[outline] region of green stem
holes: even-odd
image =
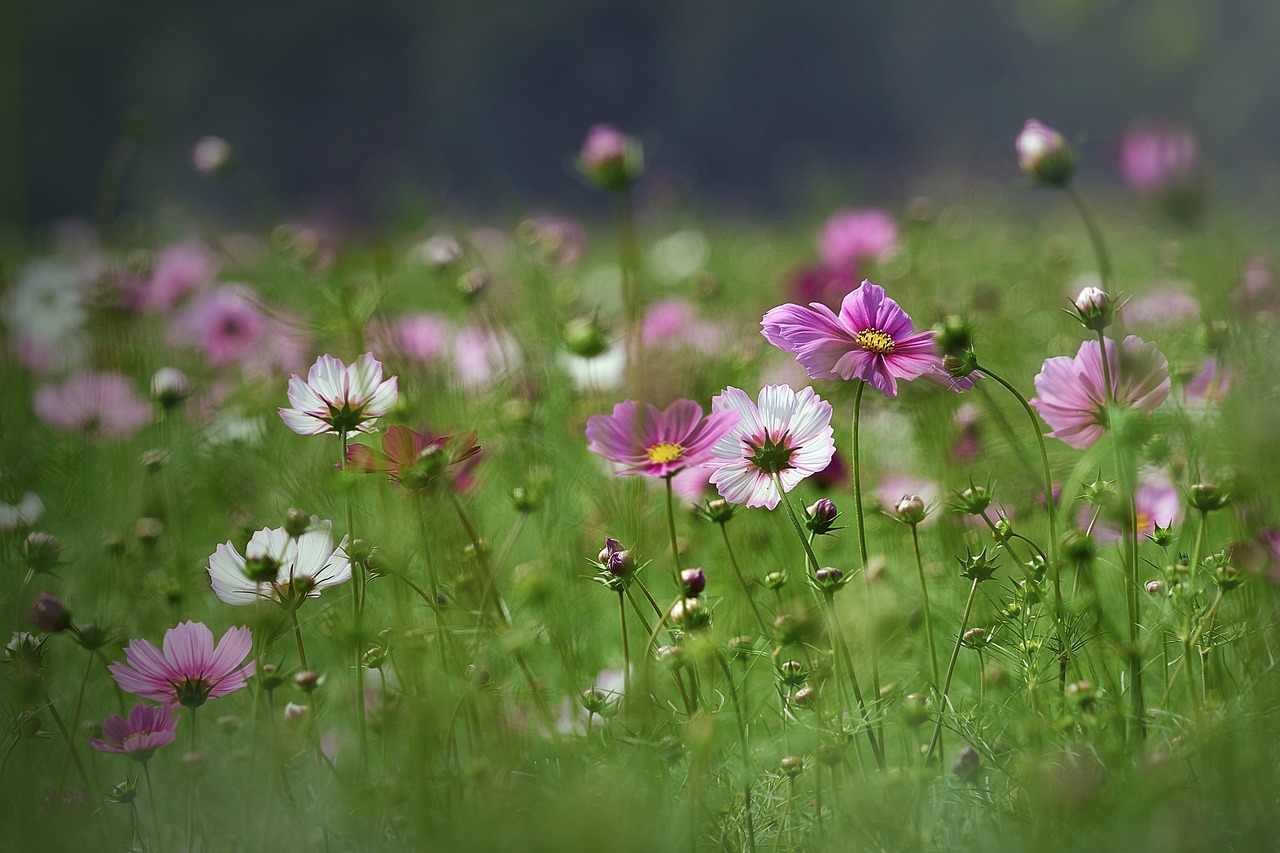
[[[368,771],[367,716],[364,688],[363,667],[363,625],[365,572],[362,562],[352,560],[353,575],[352,584],[354,651],[357,721],[361,770]],[[354,515],[350,495],[346,502],[346,513],[347,535],[353,545],[356,540],[354,534]],[[347,469],[349,436],[345,430],[340,432],[341,455],[340,468],[345,474]]]
[[[155,800],[155,790],[149,770],[149,761],[143,763],[144,774],[147,782],[149,806],[152,820],[152,828],[154,835],[154,842],[157,853],[160,851],[162,846],[160,825]]]
[[[79,729],[82,704],[88,679],[94,662],[94,658],[91,652],[87,660],[86,665],[79,688],[73,712],[71,731],[75,732]],[[65,776],[69,766],[71,753],[71,743],[68,741],[68,749],[64,756],[58,778],[56,790],[62,792],[65,780]]]
[[[95,789],[91,783],[87,772],[76,749],[75,749],[72,735],[58,711],[51,698],[46,694],[45,699],[56,725],[67,742],[69,751],[87,792]]]
[[[1073,185],[1068,184],[1066,188],[1069,196],[1083,221],[1099,265],[1099,273],[1104,289],[1108,289],[1114,282],[1112,267],[1103,237],[1095,219],[1083,198]]]
[[[747,600],[760,628],[762,635],[766,637],[770,636],[770,632],[761,614],[739,565],[728,537],[726,524],[722,522],[719,525],[726,548],[730,558],[731,564],[746,596]]]
[[[196,771],[194,763],[189,770],[187,809],[186,851],[195,851],[194,840]],[[190,752],[196,753],[196,708],[192,706],[189,710],[190,724]]]
[[[967,629],[968,622],[979,581],[974,579],[967,599],[962,618],[961,624],[948,666],[944,682],[942,697],[942,704],[939,709],[939,714],[926,758],[926,762],[931,760],[940,741],[945,710],[949,707],[949,690],[962,643],[964,634]]]
[[[683,594],[683,585],[681,581],[681,573],[679,552],[674,513],[674,498],[672,482],[672,475],[665,476],[666,486],[667,520],[673,559],[673,577],[678,594]]]
[[[856,388],[851,425],[851,458],[850,462],[855,504],[856,529],[861,569],[866,590],[867,621],[871,629],[869,652],[872,674],[873,701],[878,703],[881,689],[877,647],[878,643],[875,628],[875,615],[872,594],[872,585],[867,573],[868,554],[866,542],[864,513],[861,480],[861,469],[859,432],[861,403],[866,385],[865,381],[859,381]],[[817,565],[816,560],[814,564],[816,571]]]
[[[624,310],[626,319],[624,346],[626,358],[627,387],[633,399],[642,399],[643,349],[641,343],[641,312],[642,302],[638,273],[636,232],[630,192],[624,190],[613,194],[615,219],[619,245],[620,270],[622,282]]]
[[[298,600],[289,609],[295,635],[300,664],[302,670],[308,670],[309,668],[304,647],[302,635],[297,614],[298,607],[302,601]]]
[[[632,697],[631,682],[631,659],[629,649],[629,643],[627,631],[626,612],[626,597],[623,590],[619,589],[618,593],[620,628],[624,658],[624,696]]]
[[[752,809],[752,792],[750,754],[744,714],[732,673],[722,653],[717,650],[716,657],[726,677],[731,700],[734,706],[737,725],[741,745],[744,776],[743,788],[744,804],[748,834],[748,848],[752,853],[756,852],[756,841]]]
[[[932,678],[935,689],[939,687],[939,670],[931,616],[929,598],[919,542],[917,525],[911,524],[914,551],[922,593],[926,634],[930,652],[932,671]]]

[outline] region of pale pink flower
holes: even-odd
[[[155,706],[139,703],[130,710],[127,720],[119,716],[112,716],[105,719],[101,725],[102,738],[89,736],[90,744],[100,752],[124,754],[137,761],[147,761],[159,748],[173,743],[176,737],[177,720],[174,715],[172,705]]]
[[[315,435],[327,433],[339,435],[355,432],[372,432],[377,419],[386,414],[398,399],[398,379],[394,376],[384,381],[382,364],[369,353],[365,353],[349,366],[331,355],[322,355],[312,366],[305,382],[296,374],[289,380],[288,395],[292,408],[280,408],[279,413],[290,429],[301,435]]]
[[[883,259],[898,251],[898,228],[893,216],[883,209],[864,209],[860,210],[841,210],[832,215],[823,226],[818,239],[819,254],[824,264],[830,268],[840,270],[856,269],[862,261]]]
[[[166,312],[172,309],[182,297],[213,282],[218,272],[219,264],[211,249],[203,243],[195,241],[167,245],[156,253],[150,276],[143,285],[139,307],[152,311]]]
[[[641,474],[653,477],[667,477],[685,468],[712,460],[712,444],[722,439],[737,418],[736,413],[714,412],[704,419],[702,407],[690,400],[680,398],[663,411],[650,404],[642,405],[630,400],[615,405],[612,415],[595,415],[588,419],[586,430],[589,450],[605,459],[622,465],[619,476]]]
[[[202,623],[186,621],[166,631],[162,651],[144,639],[133,639],[125,649],[127,663],[113,662],[109,667],[112,676],[122,689],[141,697],[172,705],[179,704],[193,708],[202,705],[209,699],[224,696],[243,688],[255,671],[255,662],[241,663],[253,648],[250,629],[242,626],[229,629],[215,648],[213,633]]]
[[[152,421],[152,406],[138,394],[133,385],[124,375],[112,372],[99,373],[82,372],[71,375],[61,386],[45,385],[37,390],[34,401],[35,414],[45,423],[60,429],[80,431],[92,438],[104,440],[120,440],[130,437]]]

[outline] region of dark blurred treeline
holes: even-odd
[[[818,175],[847,202],[881,200],[920,173],[1012,174],[1012,139],[1026,117],[1035,116],[1088,143],[1088,156],[1102,169],[1113,137],[1135,118],[1155,116],[1190,124],[1219,170],[1272,175],[1280,117],[1273,81],[1280,79],[1280,3],[1264,0],[898,0],[894,2],[811,0],[372,0],[222,0],[216,3],[175,3],[170,0],[0,0],[0,185],[5,223],[37,225],[65,215],[93,215],[105,164],[128,126],[147,131],[121,182],[121,207],[148,210],[171,198],[234,217],[248,209],[241,194],[195,175],[186,158],[192,142],[209,133],[229,139],[239,161],[286,210],[327,209],[351,221],[376,223],[432,203],[496,210],[534,204],[581,205],[586,195],[568,165],[587,126],[605,119],[640,135],[663,185],[713,202],[764,211],[812,200]]]

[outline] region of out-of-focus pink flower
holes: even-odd
[[[223,285],[203,294],[187,306],[172,326],[170,337],[176,343],[188,342],[198,347],[212,365],[219,366],[243,360],[263,342],[269,325],[266,317],[259,308],[256,294],[244,285]]]
[[[693,466],[684,469],[673,476],[671,482],[673,491],[675,495],[687,501],[696,502],[713,491],[710,485],[711,469],[699,466]]]
[[[322,355],[311,367],[306,382],[295,374],[289,380],[288,395],[291,407],[278,409],[288,427],[300,435],[334,434],[339,435],[355,432],[372,432],[377,419],[386,414],[398,399],[398,378],[394,376],[384,381],[382,364],[369,353],[365,353],[349,366],[331,355]]]
[[[827,467],[835,451],[831,425],[832,407],[807,387],[798,392],[785,385],[764,387],[756,403],[741,389],[729,387],[713,399],[713,414],[734,414],[736,422],[712,447],[712,459],[705,463],[712,471],[711,481],[725,500],[750,507],[764,507],[773,510],[782,498],[782,491],[791,491],[803,480]]]
[[[133,639],[125,649],[126,663],[115,662],[108,667],[112,676],[124,691],[155,701],[195,708],[203,704],[209,699],[224,696],[246,686],[246,680],[255,673],[255,662],[240,664],[252,649],[251,631],[244,626],[229,629],[215,647],[213,633],[202,623],[186,621],[166,631],[162,651],[144,639]]]
[[[1075,155],[1060,132],[1034,119],[1028,119],[1016,139],[1015,146],[1020,169],[1037,184],[1049,186],[1063,186],[1069,182],[1075,166]]]
[[[819,302],[833,309],[838,308],[844,298],[860,285],[860,277],[854,268],[834,268],[820,265],[800,268],[791,273],[789,281],[789,291],[793,299],[805,304]]]
[[[672,297],[652,304],[645,315],[642,328],[642,339],[645,347],[686,347],[708,353],[720,351],[722,341],[722,331],[718,325],[700,319],[694,306],[682,298]]]
[[[466,388],[476,389],[490,385],[499,377],[510,374],[522,365],[521,351],[513,338],[504,331],[493,333],[478,327],[471,326],[458,329],[452,340],[452,353],[455,372],[459,383]]]
[[[173,743],[176,737],[177,720],[174,715],[172,705],[155,706],[139,703],[130,710],[127,720],[119,716],[110,716],[102,722],[102,738],[89,736],[90,744],[100,752],[124,754],[137,761],[147,761],[159,748]]]
[[[653,477],[667,477],[687,467],[711,461],[712,446],[724,436],[737,420],[737,414],[732,412],[713,412],[704,419],[702,406],[690,400],[681,398],[662,411],[651,404],[642,405],[630,400],[617,404],[611,415],[595,415],[588,419],[586,430],[589,450],[605,459],[622,465],[619,476],[642,474]]]
[[[820,232],[817,243],[819,255],[826,267],[837,270],[856,270],[863,260],[882,260],[898,250],[898,227],[893,217],[884,209],[839,210],[829,218]]]
[[[1136,126],[1126,132],[1120,142],[1118,157],[1121,176],[1128,186],[1142,194],[1152,194],[1184,186],[1195,181],[1198,167],[1198,147],[1194,136],[1188,129],[1169,125],[1147,123]]]
[[[1183,391],[1187,401],[1204,404],[1221,402],[1230,388],[1232,378],[1231,371],[1223,366],[1217,358],[1210,358],[1205,360],[1198,373],[1185,384]]]
[[[583,175],[594,184],[604,190],[615,192],[627,189],[639,176],[643,168],[643,153],[639,143],[610,124],[596,124],[588,130],[578,157],[578,166]]]
[[[1139,535],[1151,535],[1156,524],[1166,528],[1182,518],[1181,499],[1176,487],[1163,471],[1149,471],[1142,475],[1134,495],[1134,500],[1137,518],[1136,529]],[[1092,537],[1101,542],[1112,542],[1122,538],[1122,526],[1128,513],[1123,501],[1116,501],[1110,512],[1104,511],[1099,517],[1092,530]],[[1077,525],[1086,530],[1095,510],[1086,503],[1077,515]]]
[[[1146,292],[1132,298],[1121,308],[1120,315],[1124,322],[1129,325],[1152,327],[1162,327],[1176,325],[1184,321],[1197,318],[1200,314],[1200,306],[1190,291],[1190,285],[1184,282],[1161,282]]]
[[[1082,450],[1096,443],[1108,427],[1108,395],[1105,387],[1100,344],[1098,340],[1085,340],[1075,357],[1055,357],[1046,360],[1034,381],[1038,395],[1030,401],[1051,429],[1049,436],[1059,438],[1072,447]],[[1167,361],[1154,344],[1130,335],[1121,344],[1107,338],[1107,358],[1114,402],[1117,407],[1151,412],[1164,402],[1171,387]]]
[[[232,149],[227,141],[217,136],[205,136],[198,140],[193,147],[190,156],[191,163],[194,169],[202,174],[209,175],[217,174],[225,170],[232,162]]]
[[[136,307],[151,311],[168,312],[186,295],[212,283],[217,275],[219,264],[213,252],[205,243],[190,241],[170,245],[158,251],[155,257],[150,277],[142,284],[142,293],[138,295]]]
[[[1260,254],[1251,257],[1245,266],[1240,291],[1240,302],[1243,309],[1251,313],[1274,313],[1280,306],[1280,291],[1277,287],[1275,272],[1271,259],[1265,255]]]
[[[109,372],[103,373],[82,372],[71,375],[61,386],[45,385],[37,390],[34,401],[34,411],[43,422],[56,428],[83,432],[91,438],[106,440],[121,440],[129,437],[152,421],[152,406],[137,393],[130,381],[119,373]]]
[[[585,228],[575,220],[547,214],[537,214],[523,221],[517,229],[522,241],[530,245],[542,260],[552,266],[560,268],[572,266],[580,259],[586,247],[587,237]]]
[[[882,479],[874,494],[883,511],[892,513],[902,498],[909,495],[919,496],[926,508],[934,507],[941,501],[942,489],[935,481],[901,473],[889,475]],[[929,524],[938,514],[930,512],[924,519],[922,524]]]
[[[890,398],[897,395],[897,379],[912,380],[926,375],[943,373],[941,358],[937,353],[932,330],[915,334],[911,319],[880,286],[865,280],[860,287],[844,299],[838,315],[824,305],[813,303],[809,307],[787,304],[772,309],[762,318],[762,334],[772,344],[795,355],[813,379],[861,379]]]
[[[400,318],[395,324],[395,337],[399,348],[407,357],[424,364],[434,363],[447,352],[452,331],[452,327],[444,316],[437,314],[421,313]]]

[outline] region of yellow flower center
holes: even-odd
[[[1138,511],[1136,519],[1135,529],[1140,533],[1145,531],[1154,524],[1152,516],[1147,513],[1142,511]]]
[[[866,329],[857,333],[856,338],[857,343],[865,350],[875,354],[884,355],[890,354],[894,351],[895,343],[892,337],[885,332],[875,329]]]
[[[650,461],[655,464],[663,464],[672,462],[681,458],[684,452],[684,448],[681,445],[669,442],[660,442],[647,449],[647,455]]]

